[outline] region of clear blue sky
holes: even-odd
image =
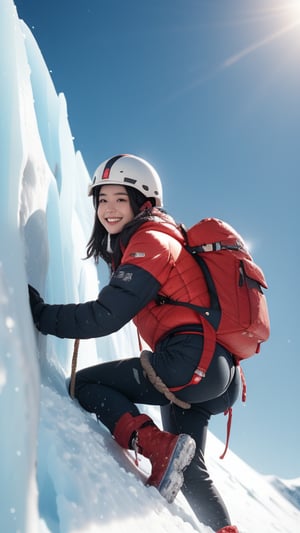
[[[16,4],[19,15],[32,30],[51,73],[56,90],[65,94],[68,106],[69,121],[77,149],[81,151],[90,174],[103,159],[119,153],[130,152],[146,158],[158,169],[164,185],[165,208],[177,219],[189,225],[206,216],[221,217],[236,227],[250,244],[253,255],[265,272],[269,285],[268,297],[272,331],[271,338],[259,355],[244,364],[248,387],[247,406],[235,407],[230,447],[259,472],[289,478],[300,477],[299,443],[300,439],[299,391],[300,361],[298,334],[299,328],[299,195],[298,190],[300,158],[300,0],[29,0],[17,0]],[[222,440],[225,436],[225,417],[219,416],[212,421],[211,430]]]

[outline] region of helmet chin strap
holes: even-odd
[[[140,213],[141,212],[147,209],[152,209],[153,206],[150,200],[147,200],[146,202],[142,204],[142,205],[139,209]]]
[[[109,253],[113,253],[113,251],[111,245],[111,235],[109,232],[107,235],[107,252]]]

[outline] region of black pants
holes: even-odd
[[[231,355],[221,346],[217,345],[213,359],[206,376],[198,385],[187,386],[175,394],[180,398],[192,404],[191,409],[184,410],[169,402],[164,395],[157,391],[145,376],[139,358],[133,358],[109,362],[93,366],[77,372],[75,394],[79,402],[87,411],[95,413],[99,419],[113,434],[116,423],[126,411],[134,416],[140,414],[136,404],[157,405],[161,407],[162,422],[164,429],[173,433],[187,433],[195,439],[197,446],[195,457],[184,473],[185,480],[182,490],[198,519],[216,531],[231,523],[224,502],[209,476],[204,459],[208,422],[212,414],[222,413],[236,401],[240,387],[240,375],[235,366]],[[202,336],[190,334],[169,337],[159,344],[150,361],[156,372],[170,388],[188,383],[198,362],[202,349]]]

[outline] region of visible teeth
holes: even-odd
[[[107,218],[107,221],[110,222],[117,222],[121,220],[120,218]]]

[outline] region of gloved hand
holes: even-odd
[[[39,329],[39,322],[40,316],[46,305],[40,295],[38,291],[30,285],[28,285],[29,294],[29,298],[31,310],[32,315],[35,326]]]

